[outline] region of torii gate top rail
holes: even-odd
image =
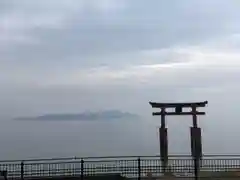
[[[200,107],[205,107],[208,103],[208,101],[203,101],[205,102],[201,102],[183,103],[165,103],[149,102],[149,103],[152,107],[153,108],[159,108],[162,110],[159,112],[152,112],[153,116],[162,115],[162,116],[169,115],[205,115],[205,112],[201,112],[197,111],[197,108]],[[168,108],[175,108],[175,111],[173,112],[167,112],[166,109]],[[183,108],[190,108],[193,109],[189,112],[183,112]]]
[[[149,102],[153,109],[154,108],[169,108],[180,107],[178,106],[183,107],[205,107],[208,103],[208,101],[203,101],[205,102],[201,102],[185,103],[161,103],[153,102]]]

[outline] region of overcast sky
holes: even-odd
[[[155,0],[51,0],[20,0],[0,0],[0,85],[0,112],[2,116],[25,114],[38,114],[50,112],[71,112],[114,108],[149,114],[151,111],[148,100],[165,101],[200,101],[209,100],[209,113],[217,111],[218,107],[212,107],[222,102],[238,103],[238,93],[239,89],[238,78],[240,74],[240,56],[239,49],[240,43],[239,10],[240,2],[232,0],[169,0],[165,1]],[[227,104],[219,109],[224,109],[233,104]],[[229,108],[228,113],[234,111]]]

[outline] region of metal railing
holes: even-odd
[[[94,175],[110,173],[115,173],[130,178],[136,178],[140,179],[146,177],[149,172],[155,177],[159,177],[163,175],[161,164],[160,157],[156,156],[133,156],[129,157],[90,157],[80,158],[76,157],[72,158],[39,159],[27,160],[22,161],[18,160],[14,161],[0,161],[0,171],[7,171],[7,179],[25,179],[37,177],[42,177],[75,176],[83,179],[87,175]],[[204,156],[201,164],[199,176],[202,177],[218,177],[240,177],[240,156]],[[193,159],[189,156],[170,156],[168,164],[168,174],[177,177],[194,177]]]

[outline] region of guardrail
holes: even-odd
[[[136,178],[140,179],[150,173],[156,177],[162,176],[160,156],[129,156],[125,157],[119,156],[117,157],[89,157],[81,158],[77,157],[69,158],[37,159],[28,160],[0,161],[0,171],[6,171],[8,179],[23,179],[43,177],[60,177],[67,176],[78,177],[82,179],[87,175],[91,175],[111,173],[121,174],[123,176],[130,178]],[[204,156],[201,163],[200,174],[198,175],[206,177],[221,176],[238,177],[238,171],[240,175],[240,156],[234,155],[215,155],[211,156]],[[194,173],[193,161],[190,156],[169,156],[169,166],[167,171],[169,175],[177,177],[194,177]]]

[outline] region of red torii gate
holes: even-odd
[[[197,180],[198,176],[198,173],[199,169],[200,161],[202,157],[202,149],[201,132],[201,128],[198,127],[197,122],[197,115],[205,115],[205,112],[201,112],[197,111],[198,106],[199,107],[204,107],[208,104],[208,100],[203,102],[179,103],[165,103],[149,102],[153,109],[154,108],[160,108],[161,112],[153,112],[153,116],[157,116],[160,115],[161,117],[161,126],[159,129],[160,153],[162,164],[163,171],[165,174],[166,168],[168,165],[168,139],[165,118],[168,115],[192,115],[193,127],[190,127],[191,145],[191,154],[193,158],[194,162],[195,177]],[[183,108],[189,108],[192,110],[184,113]],[[168,112],[166,111],[168,108],[172,108],[176,110],[174,111]]]

